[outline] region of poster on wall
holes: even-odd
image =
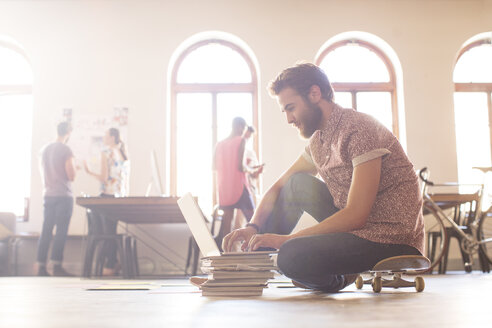
[[[79,114],[71,109],[64,108],[62,112],[63,119],[72,123],[73,130],[69,144],[76,158],[76,165],[83,168],[83,162],[86,161],[90,169],[96,172],[100,171],[100,154],[104,147],[103,140],[104,135],[109,128],[117,128],[120,132],[121,141],[127,144],[128,132],[128,115],[129,111],[127,107],[115,107],[111,115],[93,115]]]

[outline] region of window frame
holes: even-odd
[[[356,44],[365,48],[373,52],[382,60],[388,71],[390,82],[330,82],[335,92],[349,92],[352,96],[352,103],[355,110],[357,110],[357,92],[390,92],[391,96],[392,120],[392,124],[393,134],[399,139],[399,125],[398,104],[396,80],[396,73],[391,61],[383,51],[374,45],[366,41],[356,38],[352,38],[333,43],[321,52],[316,60],[316,64],[319,66],[323,60],[329,53],[337,48],[353,44]]]
[[[485,83],[481,82],[480,83],[468,82],[454,82],[454,92],[483,92],[487,94],[487,99],[488,111],[490,136],[491,158],[492,162],[492,82]],[[462,55],[473,48],[479,46],[486,44],[492,45],[492,38],[485,38],[472,42],[461,49],[455,61],[454,68],[455,68]]]
[[[171,195],[177,195],[178,180],[177,153],[177,95],[180,93],[210,93],[212,97],[212,143],[215,147],[217,141],[217,95],[220,93],[251,93],[252,97],[253,125],[256,131],[256,137],[254,140],[254,149],[260,161],[259,146],[260,132],[258,128],[259,123],[258,112],[259,104],[258,93],[258,76],[256,68],[252,60],[244,49],[232,42],[222,39],[212,38],[197,42],[186,48],[179,56],[173,65],[171,79],[170,106],[170,125],[171,129],[170,136],[170,191]],[[247,83],[177,83],[177,75],[183,61],[190,53],[199,48],[209,44],[219,44],[230,48],[240,54],[249,67],[251,74],[251,82]],[[217,204],[217,189],[215,176],[214,174],[213,185],[213,205]]]
[[[29,84],[0,84],[0,97],[4,96],[19,95],[30,95],[33,99],[33,106],[30,110],[34,111],[34,103],[33,86],[33,82]],[[21,47],[18,46],[9,42],[4,42],[0,39],[0,46],[11,50],[15,52],[20,56],[24,58],[27,63],[29,63],[29,61]],[[24,213],[20,216],[16,214],[17,222],[29,222],[29,214],[30,194],[24,197]],[[31,184],[31,178],[29,178],[29,184]],[[31,73],[34,73],[31,67]],[[32,147],[32,139],[31,141],[31,149]],[[32,160],[32,153],[31,158]],[[31,192],[31,190],[28,191]]]

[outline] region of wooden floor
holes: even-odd
[[[186,279],[169,280],[83,280],[76,278],[0,277],[0,327],[160,327],[228,327],[232,328],[253,327],[412,327],[492,327],[492,309],[490,301],[492,292],[492,275],[479,273],[465,274],[454,274],[425,276],[426,290],[419,294],[412,289],[385,289],[379,294],[374,294],[368,285],[361,291],[356,290],[354,284],[338,294],[319,294],[297,288],[284,288],[288,285],[283,278],[271,284],[262,297],[236,299],[230,298],[203,298],[196,288],[188,284]],[[93,287],[134,287],[139,285],[152,290],[142,290],[88,291]]]

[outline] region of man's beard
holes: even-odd
[[[305,100],[305,103],[308,108],[308,110],[302,118],[301,122],[301,126],[299,130],[300,136],[308,140],[318,128],[321,122],[322,118],[322,112],[320,107],[311,103],[307,100]]]

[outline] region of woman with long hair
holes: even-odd
[[[129,183],[129,161],[127,152],[121,138],[119,129],[111,128],[106,131],[103,141],[105,147],[101,153],[101,168],[99,173],[91,171],[85,162],[85,171],[96,178],[101,184],[100,191],[101,189],[100,197],[122,197],[128,195]],[[117,234],[117,221],[109,220],[99,213],[93,211],[92,213],[88,213],[89,227],[89,233],[97,233],[107,235]],[[116,274],[118,270],[117,253],[117,245],[115,240],[107,240],[104,245],[103,252],[104,260],[103,275],[111,276]]]

